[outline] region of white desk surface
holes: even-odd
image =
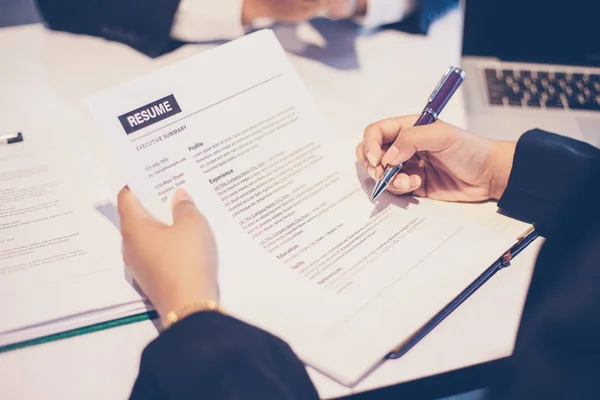
[[[280,26],[276,30],[292,61],[328,119],[348,140],[349,145],[357,143],[367,123],[390,116],[420,112],[424,101],[445,69],[459,60],[462,17],[457,10],[436,23],[427,38],[393,31],[357,37],[355,28],[349,23],[320,23],[298,27]],[[100,139],[82,102],[86,96],[117,83],[211,48],[214,44],[188,45],[158,59],[150,59],[122,45],[96,38],[46,31],[41,24],[0,29],[0,131],[23,131],[27,140],[50,140],[58,133],[89,142],[100,162],[105,158]],[[1,397],[8,399],[122,399],[127,397],[136,376],[142,350],[157,334],[152,322],[144,322],[0,355]],[[375,372],[353,391],[362,391],[414,379],[509,355],[512,348],[538,245],[520,255],[513,266],[499,274],[402,359],[389,362]],[[322,397],[327,398],[350,394],[349,390],[310,370]],[[460,91],[441,116],[447,121],[459,125],[466,124]],[[115,193],[125,182],[120,181],[118,172],[105,165],[110,186]]]

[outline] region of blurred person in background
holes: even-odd
[[[354,19],[368,29],[384,26],[389,26],[413,33],[426,34],[432,22],[457,4],[457,0],[37,0],[38,8],[49,29],[96,36],[126,44],[151,57],[157,57],[173,49],[182,43],[233,39],[242,35],[258,23],[288,22],[293,23],[307,21],[316,17],[324,17],[334,19]]]

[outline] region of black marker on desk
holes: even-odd
[[[0,145],[11,144],[21,142],[23,141],[23,136],[20,132],[16,134],[0,135]]]

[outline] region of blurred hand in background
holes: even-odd
[[[268,18],[276,21],[289,22],[298,22],[305,21],[322,14],[327,11],[328,0],[244,0],[242,11],[242,22],[248,23],[261,18]]]

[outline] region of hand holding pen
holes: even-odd
[[[510,172],[514,150],[514,143],[492,141],[484,137],[475,135],[436,119],[440,112],[462,80],[461,69],[450,68],[428,101],[428,105],[421,116],[406,116],[386,119],[367,126],[362,141],[357,147],[356,152],[359,165],[363,167],[373,179],[381,181],[379,193],[374,193],[376,197],[386,190],[394,194],[409,194],[441,200],[470,202],[497,199],[502,195]],[[448,73],[458,75],[458,80],[447,80]],[[428,125],[416,125],[426,121]]]
[[[415,122],[415,126],[427,125],[432,123],[437,120],[439,115],[447,103],[464,80],[464,72],[460,68],[450,67],[446,72],[430,96],[424,109],[419,119]],[[390,163],[394,160],[387,159],[388,163],[384,163],[384,170],[382,175],[376,183],[371,196],[371,202],[379,197],[394,179],[399,171],[403,168],[403,162],[396,164]]]

